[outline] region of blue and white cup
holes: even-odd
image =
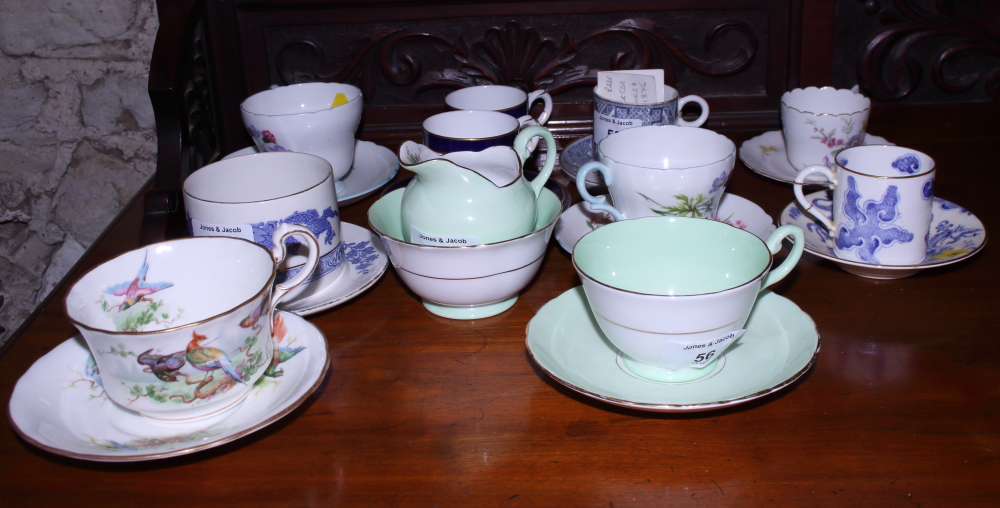
[[[586,163],[578,170],[576,180],[577,188],[582,198],[589,203],[592,210],[609,212],[616,221],[651,216],[682,216],[696,218],[715,218],[726,184],[734,166],[736,153],[735,144],[726,137],[707,129],[669,125],[637,127],[612,134],[601,141],[596,152],[597,160]],[[589,172],[599,170],[613,198],[614,206],[606,203],[604,196],[592,196],[585,186]]]
[[[450,93],[445,98],[445,105],[447,110],[472,110],[495,111],[507,114],[523,122],[534,118],[528,116],[532,105],[538,100],[542,100],[544,104],[543,112],[535,120],[538,125],[544,125],[551,116],[552,108],[552,98],[545,90],[538,90],[528,93],[514,87],[498,85],[485,85],[460,89]]]
[[[442,113],[427,118],[423,123],[423,144],[434,151],[441,153],[448,153],[460,151],[479,151],[495,146],[504,146],[513,147],[514,141],[521,129],[537,123],[529,116],[523,121],[501,112],[489,111],[461,110]]]
[[[793,189],[799,206],[827,228],[830,246],[838,258],[876,265],[910,265],[922,262],[925,258],[927,239],[932,217],[933,194],[936,170],[934,160],[925,154],[905,147],[884,145],[865,145],[846,149],[836,154],[833,170],[822,164],[809,166],[798,173]],[[804,197],[803,188],[808,177],[814,173],[824,176],[833,189],[832,220],[814,211],[815,206]]]
[[[643,126],[675,125],[693,127],[699,127],[708,119],[709,107],[705,100],[695,95],[679,97],[678,90],[664,84],[664,102],[650,104],[628,104],[605,99],[598,94],[598,87],[594,87],[594,124],[593,141],[595,153],[600,142],[609,135],[622,130]],[[696,120],[688,121],[680,117],[679,113],[688,102],[698,103],[701,109],[701,114]]]
[[[246,239],[272,249],[272,232],[283,223],[303,225],[318,239],[320,248],[318,264],[309,278],[287,295],[286,301],[300,301],[323,292],[332,286],[344,272],[346,266],[341,234],[340,219],[332,168],[324,158],[307,154],[288,152],[268,152],[230,158],[206,166],[192,173],[184,182],[183,192],[190,236],[228,236]],[[275,283],[280,284],[294,277],[304,267],[307,254],[303,245],[291,238],[286,242],[289,254],[279,268]]]

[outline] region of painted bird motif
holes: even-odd
[[[125,296],[124,300],[118,307],[119,312],[123,311],[143,301],[152,302],[153,300],[147,296],[173,286],[171,282],[146,283],[146,276],[149,268],[148,255],[144,258],[143,263],[135,279],[130,282],[123,282],[105,289],[104,293],[116,296]],[[108,309],[110,311],[113,306]]]
[[[262,299],[261,305],[239,323],[239,326],[245,328],[250,328],[256,330],[262,328],[257,324],[269,302],[269,298],[266,297]]]
[[[185,356],[186,360],[195,368],[207,372],[211,372],[215,370],[221,369],[227,376],[240,383],[245,384],[242,375],[235,369],[226,353],[220,349],[201,346],[201,342],[208,338],[203,335],[198,334],[194,330],[192,333],[192,339],[187,346]]]
[[[139,364],[149,367],[148,371],[157,376],[161,381],[172,382],[178,381],[175,373],[185,365],[186,351],[181,351],[166,355],[157,355],[152,353],[153,349],[150,349],[138,355],[137,360]]]
[[[272,336],[275,343],[275,348],[273,357],[271,362],[264,372],[264,376],[275,378],[283,375],[284,371],[277,366],[290,359],[307,348],[305,346],[293,347],[278,347],[278,345],[285,337],[287,333],[287,327],[279,313],[274,319],[272,330]]]

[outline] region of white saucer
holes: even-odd
[[[763,176],[785,183],[793,183],[799,170],[794,168],[788,160],[782,131],[777,130],[768,132],[745,141],[741,146],[739,152],[740,159],[747,168]],[[866,134],[863,144],[868,145],[879,144],[894,145],[884,138],[870,134]],[[810,184],[824,185],[828,182],[816,173],[807,177],[806,182]]]
[[[233,409],[203,420],[185,423],[160,422],[143,417],[114,403],[103,394],[98,375],[87,375],[90,352],[82,338],[78,335],[64,342],[36,361],[16,384],[9,405],[9,416],[14,428],[23,439],[53,454],[87,460],[109,462],[125,462],[151,460],[187,454],[224,444],[263,428],[291,412],[317,389],[330,365],[325,338],[317,328],[300,317],[287,313],[278,313],[288,329],[277,346],[303,349],[280,364],[278,377],[261,377],[248,397]]]
[[[907,277],[921,270],[956,263],[973,255],[985,246],[987,238],[984,226],[978,218],[967,210],[948,201],[935,197],[932,207],[931,227],[925,260],[917,265],[873,265],[858,261],[840,259],[834,253],[826,228],[817,223],[807,214],[802,213],[795,202],[790,203],[782,212],[779,220],[782,225],[793,224],[800,226],[805,232],[805,251],[833,262],[849,273],[864,277],[878,279],[894,279]],[[832,215],[832,203],[829,190],[823,190],[805,195],[814,205],[813,209],[824,213],[830,219]]]
[[[282,302],[277,306],[281,310],[294,313],[300,316],[306,316],[318,313],[337,306],[356,297],[378,281],[385,272],[388,265],[383,243],[367,229],[342,221],[341,230],[345,256],[349,265],[337,281],[324,291],[308,297]]]
[[[398,171],[399,167],[397,155],[389,149],[367,141],[357,140],[355,148],[355,157],[353,167],[342,180],[338,181],[338,206],[346,206],[368,197],[392,179]],[[251,146],[232,153],[223,158],[227,159],[233,157],[258,153],[256,146]],[[343,191],[339,187],[342,182],[344,186]]]
[[[569,176],[571,181],[575,183],[577,173],[580,167],[594,159],[592,135],[588,135],[576,141],[565,147],[559,157],[560,168]],[[603,180],[596,171],[590,174],[586,180],[588,189],[601,185]]]
[[[741,197],[729,193],[725,193],[720,203],[718,213],[719,220],[748,231],[762,239],[766,240],[776,228],[773,219],[761,208],[753,202]],[[583,201],[571,207],[561,214],[555,228],[555,237],[560,246],[568,252],[572,253],[572,247],[586,234],[595,229],[612,222],[609,214],[605,212],[595,212],[591,210],[588,202]]]
[[[811,318],[788,299],[767,291],[760,294],[746,326],[746,333],[724,354],[725,364],[719,371],[694,382],[669,384],[643,379],[626,372],[617,361],[618,351],[605,337],[591,314],[582,286],[577,286],[545,304],[528,323],[526,345],[534,361],[555,380],[576,392],[617,406],[659,412],[685,412],[709,410],[740,404],[774,392],[794,382],[813,365],[820,349],[819,335]]]

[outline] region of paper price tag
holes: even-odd
[[[249,224],[224,225],[218,224],[214,224],[191,219],[192,236],[225,236],[245,239],[250,241],[254,241],[253,231]]]
[[[702,367],[710,363],[723,354],[725,350],[744,334],[745,329],[735,330],[715,339],[685,344],[670,344],[662,350],[660,364],[665,365],[672,363],[681,365],[676,368],[687,367]],[[683,358],[683,362],[676,361]]]
[[[650,104],[663,102],[663,69],[645,69],[643,70],[621,71],[604,71],[598,72],[598,94],[607,100],[628,104]]]
[[[480,242],[476,239],[471,237],[451,236],[438,236],[421,233],[417,228],[411,226],[410,242],[415,244],[441,246],[459,246],[478,245]]]

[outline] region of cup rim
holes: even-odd
[[[477,86],[472,86],[458,89],[451,92],[445,96],[444,103],[447,111],[492,111],[505,113],[523,106],[527,106],[528,93],[518,88],[504,85],[481,85]],[[512,89],[522,93],[524,97],[521,102],[515,105],[500,109],[474,109],[462,108],[451,105],[448,101],[452,95],[468,90],[483,89],[488,89],[490,88],[497,88]]]
[[[302,115],[312,115],[335,110],[338,108],[323,108],[312,111],[305,111],[289,113],[273,114],[261,113],[250,111],[246,106],[247,102],[254,97],[282,88],[297,87],[306,87],[319,84],[324,85],[336,84],[351,87],[357,91],[357,95],[341,106],[347,105],[363,98],[363,94],[358,87],[345,83],[322,83],[315,82],[311,83],[299,83],[287,85],[273,89],[262,90],[248,97],[241,102],[240,107],[241,111],[254,116],[271,117],[286,117]]]
[[[595,100],[599,99],[606,102],[632,107],[649,107],[661,105],[666,105],[678,101],[682,98],[679,91],[670,85],[664,84],[663,86],[674,91],[676,95],[673,99],[653,103],[643,104],[631,104],[608,99],[600,96],[598,93],[599,84],[593,88]]]
[[[804,114],[808,114],[816,116],[849,116],[865,112],[871,110],[871,99],[858,92],[854,92],[849,89],[840,89],[830,86],[818,87],[796,88],[788,91],[783,94],[781,100],[781,107],[789,109]],[[790,95],[794,92],[800,90],[804,91],[809,89],[822,90],[832,90],[836,91],[843,90],[860,95],[868,101],[868,105],[864,108],[857,111],[846,113],[818,113],[810,111],[806,111],[798,109],[787,104],[786,97]]]
[[[233,313],[256,299],[272,287],[277,273],[277,264],[274,260],[273,254],[265,247],[245,239],[233,237],[183,237],[164,241],[139,247],[122,253],[95,266],[74,280],[63,300],[63,306],[68,320],[76,326],[108,335],[127,336],[139,336],[168,333],[203,324],[207,322]],[[108,330],[87,325],[73,318],[69,305],[69,299],[75,287],[85,278],[99,268],[107,264],[134,252],[147,249],[156,245],[200,239],[206,238],[232,240],[245,242],[265,251],[271,262],[271,273],[263,287],[248,299],[231,307],[230,309],[194,322],[160,330],[138,331],[122,331]]]
[[[603,143],[609,139],[614,135],[625,131],[620,131],[607,136],[598,143],[597,150],[600,157],[605,157],[613,162],[638,168],[662,171],[675,171],[700,168],[721,163],[735,156],[737,149],[734,142],[727,137],[709,130],[698,127],[686,127],[674,125],[652,125],[650,126],[641,126],[626,130],[632,130],[652,127],[659,128],[668,128],[672,127],[686,129],[700,129],[722,137],[728,140],[734,146],[729,154],[718,160],[694,166],[690,166],[670,168],[658,168],[639,165],[618,160],[604,153],[602,147]]]
[[[834,157],[835,164],[839,169],[865,177],[874,179],[897,180],[913,178],[924,177],[936,171],[936,161],[931,157],[925,153],[920,151],[896,145],[883,145],[863,145],[851,147],[843,150]],[[920,173],[911,175],[889,176],[882,176],[866,173],[843,166],[838,159],[840,155],[850,150],[867,147],[907,149],[905,150],[917,153],[926,157],[932,163],[929,169]]]
[[[520,129],[521,125],[516,119],[500,111],[490,110],[452,110],[430,116],[421,123],[421,128],[424,133],[438,138],[456,141],[482,141],[501,138],[512,134],[516,134]],[[504,133],[492,136],[473,138],[457,138],[434,133],[427,129],[426,124],[430,119],[442,115],[446,115],[451,113],[497,113],[502,115],[507,118],[511,118],[515,121],[515,125],[513,129]]]
[[[588,274],[577,264],[577,256],[578,250],[574,247],[572,258],[573,265],[578,274],[601,286],[620,292],[644,296],[675,298],[680,298],[706,296],[724,293],[746,286],[763,277],[772,268],[774,257],[764,240],[751,233],[726,223],[704,218],[676,217],[641,217],[634,219],[628,219],[624,221],[617,221],[589,232],[577,242],[583,241],[585,237],[605,228],[618,223],[624,223],[632,221],[668,219],[679,219],[705,221],[705,220],[728,227],[751,236],[761,244],[768,257],[767,265],[758,274],[743,283],[717,291],[701,293],[678,295],[670,295],[640,292],[617,287],[601,282]]]
[[[229,159],[220,160],[205,166],[191,173],[182,185],[182,191],[184,195],[201,202],[225,205],[252,204],[257,203],[265,203],[284,199],[305,193],[321,186],[334,177],[332,166],[326,159],[315,155],[298,152],[261,152],[253,154],[249,154]],[[299,190],[290,194],[260,200],[242,201],[219,201],[211,200],[199,197],[191,193],[188,187],[188,183],[192,177],[213,166],[220,165],[224,162],[236,160],[246,157],[273,156],[285,157],[282,153],[289,153],[297,155],[295,156],[303,155],[319,159],[326,163],[329,168],[324,178],[315,184],[307,188]]]

